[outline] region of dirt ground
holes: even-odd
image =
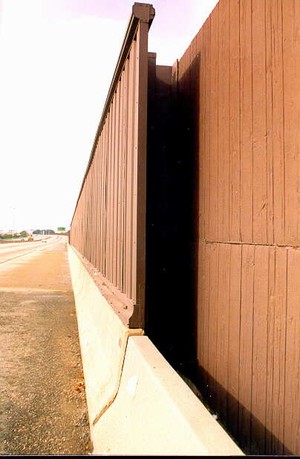
[[[91,455],[90,432],[89,428],[75,307],[67,256],[66,242],[52,245],[28,258],[20,259],[9,270],[1,267],[0,276],[0,455]]]

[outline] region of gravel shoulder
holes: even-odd
[[[88,455],[92,452],[84,383],[74,300],[67,257],[66,242],[60,242],[34,255],[25,261],[21,259],[13,267],[1,268],[0,277],[0,455]]]

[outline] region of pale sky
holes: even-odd
[[[134,0],[0,0],[0,230],[55,229],[60,226],[69,227],[92,147],[96,131],[130,17]],[[156,12],[149,34],[149,51],[157,52],[157,64],[171,65],[182,55],[219,0],[157,0],[152,2]]]

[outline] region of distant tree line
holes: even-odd
[[[0,234],[0,239],[11,239],[20,238],[24,238],[29,236],[28,232],[24,230],[18,233],[4,233]]]
[[[30,236],[31,234],[38,235],[54,235],[56,234],[54,230],[50,229],[44,229],[42,230],[38,229],[36,230],[35,230],[31,233],[29,233],[25,230],[24,230],[20,232],[11,233],[13,232],[4,233],[0,234],[0,240],[17,239],[22,238],[26,238]]]

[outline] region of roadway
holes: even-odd
[[[66,236],[52,235],[54,236],[48,236],[40,237],[42,236],[35,237],[33,241],[27,242],[18,242],[0,243],[0,264],[7,263],[21,257],[29,255],[39,251],[48,250],[49,244],[53,249],[53,244],[61,243],[61,242],[66,240]]]
[[[47,455],[87,455],[91,450],[89,427],[80,349],[73,291],[70,276],[67,251],[67,236],[49,236],[45,243],[41,240],[30,242],[0,244],[0,443],[0,456]]]

